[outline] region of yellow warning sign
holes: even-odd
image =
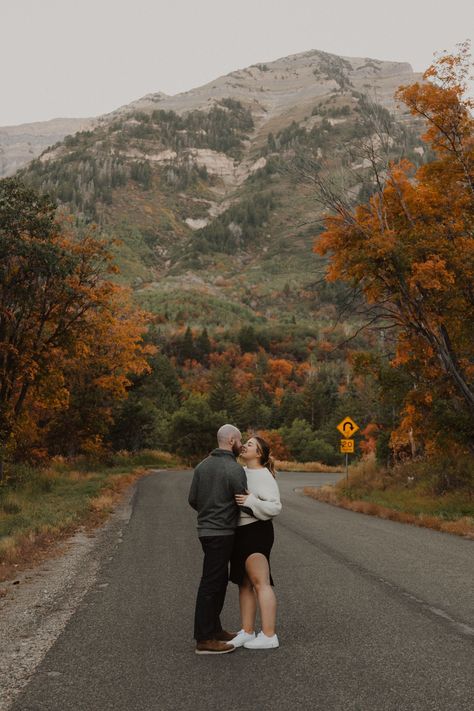
[[[337,428],[345,438],[352,438],[359,429],[358,425],[349,417],[345,417],[337,426]]]
[[[352,439],[341,439],[340,442],[340,452],[343,453],[354,453],[354,440]]]

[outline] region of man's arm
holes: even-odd
[[[194,473],[189,493],[188,498],[188,503],[193,509],[197,510],[197,505],[198,483],[198,474],[196,469]]]

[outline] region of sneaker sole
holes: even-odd
[[[254,650],[261,650],[278,649],[279,647],[279,645],[275,645],[264,647],[248,647],[245,645],[243,645],[245,649]]]
[[[219,651],[198,650],[195,650],[195,653],[199,655],[217,655],[229,653],[235,651],[236,647],[232,647],[231,649]]]

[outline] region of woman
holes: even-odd
[[[272,518],[281,512],[281,502],[269,445],[262,437],[254,436],[249,439],[242,449],[240,457],[244,460],[247,479],[248,493],[234,496],[241,510],[231,561],[230,580],[239,585],[239,595],[242,629],[229,643],[236,647],[243,646],[248,649],[265,649],[279,647],[279,642],[275,631],[276,609],[276,598],[272,588],[274,584],[270,569],[270,553],[274,539]],[[255,626],[257,603],[260,610],[262,631],[255,637]]]

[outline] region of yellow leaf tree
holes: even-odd
[[[315,251],[330,258],[328,280],[337,279],[360,286],[368,303],[377,307],[378,316],[397,329],[397,350],[394,365],[404,364],[413,375],[414,386],[407,397],[400,427],[392,436],[392,446],[402,446],[415,433],[429,451],[452,440],[465,449],[473,449],[470,427],[474,417],[474,175],[473,101],[466,92],[470,63],[469,46],[461,44],[456,53],[442,56],[425,72],[423,82],[400,88],[397,94],[413,114],[427,122],[423,139],[435,152],[435,159],[417,169],[405,159],[388,165],[383,180],[367,203],[352,208],[342,201],[328,199],[333,214],[326,218],[326,230],[315,243]]]
[[[142,335],[146,327],[144,314],[132,312],[129,293],[115,284],[110,277],[116,270],[111,257],[109,243],[98,236],[93,226],[82,230],[73,227],[72,218],[58,219],[55,206],[46,196],[42,196],[15,179],[0,180],[0,479],[3,474],[3,462],[6,452],[15,448],[18,438],[35,440],[39,419],[49,418],[51,411],[64,412],[68,410],[73,385],[79,378],[89,378],[98,391],[117,398],[125,396],[128,375],[146,368],[146,350],[143,346]]]

